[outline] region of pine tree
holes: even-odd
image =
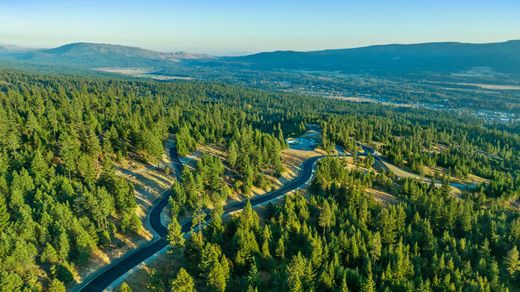
[[[332,222],[332,212],[330,208],[330,206],[327,200],[325,200],[320,212],[319,219],[319,226],[323,228],[323,235],[325,235],[325,232],[326,228],[330,226]]]
[[[282,147],[282,148],[286,148],[286,143],[284,138],[283,131],[281,125],[282,124],[278,124],[278,132],[277,137],[279,142]]]
[[[229,146],[228,151],[228,157],[227,157],[229,165],[233,168],[235,168],[237,164],[238,155],[236,142],[234,141],[232,141]]]
[[[259,229],[259,219],[258,214],[254,210],[252,207],[250,200],[247,200],[245,205],[240,215],[239,221],[239,225],[245,229],[246,230],[255,230],[255,231]]]
[[[508,252],[507,256],[506,261],[507,272],[508,271],[511,277],[514,277],[517,272],[520,271],[520,264],[518,248],[515,246]]]
[[[276,244],[275,254],[278,258],[282,259],[285,258],[285,249],[284,236],[282,236],[278,241],[277,246]]]
[[[65,292],[66,290],[65,286],[61,281],[57,279],[53,279],[49,287],[48,291],[51,292]]]
[[[305,257],[299,251],[298,254],[291,259],[291,261],[287,267],[287,286],[289,287],[289,291],[294,292],[304,291],[305,280],[309,275],[308,274],[307,261]]]
[[[221,204],[219,204],[212,210],[211,215],[211,220],[209,224],[208,229],[212,239],[219,243],[222,238],[224,231],[224,227],[222,219],[222,215],[225,213]]]
[[[60,135],[59,146],[60,144],[60,156],[62,159],[65,167],[68,172],[69,180],[71,176],[71,173],[76,170],[78,157],[80,157],[80,143],[76,137],[69,135],[65,133]]]
[[[349,292],[349,287],[348,289],[346,274],[344,274],[342,278],[341,286],[340,287],[340,291],[343,292]]]
[[[31,172],[34,176],[36,181],[42,183],[44,182],[45,177],[47,177],[49,167],[40,152],[41,151],[36,151],[36,152],[31,163]]]
[[[171,284],[171,291],[174,292],[194,292],[196,291],[195,287],[195,283],[193,279],[189,274],[184,268],[181,268],[177,274],[177,275]]]
[[[230,269],[228,261],[218,245],[207,243],[204,247],[201,254],[201,258],[198,265],[201,276],[205,278],[210,289],[223,292],[225,290],[229,277]]]
[[[253,288],[257,288],[258,286],[259,276],[259,272],[257,267],[256,260],[253,259],[253,261],[249,270],[247,277],[248,287]]]
[[[379,232],[376,232],[372,238],[372,243],[370,251],[370,254],[373,261],[377,261],[381,256],[382,246],[381,237]]]
[[[366,263],[366,275],[362,282],[361,291],[364,292],[375,292],[376,283],[374,282],[372,272],[372,266],[370,261],[369,259]]]
[[[59,248],[58,251],[61,259],[66,260],[68,259],[68,255],[70,250],[70,246],[69,239],[66,233],[64,231],[59,234],[58,245]]]
[[[271,256],[270,250],[269,247],[269,241],[266,239],[265,238],[262,244],[261,250],[262,254],[265,259],[269,259]]]
[[[277,152],[274,157],[274,168],[275,176],[279,178],[283,174],[284,168],[282,161],[279,154]]]
[[[203,211],[201,207],[198,207],[193,214],[192,219],[192,228],[197,227],[198,230],[197,230],[199,234],[202,234],[202,225],[204,224],[206,215],[204,211]]]
[[[164,152],[164,148],[163,143],[161,139],[158,135],[153,132],[149,130],[145,130],[143,134],[142,143],[142,150],[146,152],[149,162],[155,163],[159,162]]]
[[[10,217],[9,213],[7,209],[7,205],[3,194],[1,192],[0,194],[0,235],[3,231],[5,227],[6,228],[9,222]]]
[[[182,228],[180,224],[178,222],[175,216],[171,217],[171,221],[168,226],[167,240],[174,253],[180,249],[184,247],[184,241],[185,243],[184,235],[181,230]]]
[[[120,286],[118,290],[118,292],[132,292],[132,290],[129,285],[125,282],[123,282]]]
[[[45,249],[43,251],[40,257],[41,261],[44,262],[48,263],[53,264],[57,263],[59,260],[59,256],[57,252],[54,248],[50,243],[46,243]]]

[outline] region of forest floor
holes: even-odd
[[[373,187],[371,188],[367,188],[366,187],[365,192],[373,198],[377,202],[384,205],[393,205],[399,203],[399,199],[393,195],[378,187]]]
[[[116,174],[125,179],[133,184],[137,204],[136,213],[141,220],[142,227],[137,234],[125,235],[120,233],[116,233],[115,237],[110,245],[102,250],[97,248],[92,254],[87,264],[77,268],[78,276],[76,280],[79,281],[84,279],[95,272],[101,267],[124,255],[129,251],[148,242],[153,239],[152,229],[148,226],[147,215],[154,202],[162,196],[164,192],[169,190],[174,178],[164,172],[164,167],[171,164],[169,157],[165,152],[160,162],[156,165],[152,165],[142,162],[144,160],[135,154],[130,155],[131,158],[115,163],[116,170]]]
[[[511,202],[511,206],[513,210],[518,211],[520,211],[520,200],[515,200]]]
[[[180,264],[178,261],[174,261],[172,255],[165,253],[160,256],[156,257],[150,264],[145,263],[140,265],[138,269],[133,272],[130,277],[127,277],[124,282],[128,284],[131,287],[132,291],[148,291],[147,287],[151,273],[154,271],[166,274],[167,275],[170,271],[174,270],[176,266]],[[118,291],[119,287],[118,287],[111,291]]]

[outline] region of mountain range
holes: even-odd
[[[394,73],[403,74],[407,72],[429,72],[450,73],[470,71],[490,72],[520,75],[520,40],[500,43],[477,44],[457,43],[452,42],[446,43],[431,43],[404,45],[398,44],[373,46],[349,49],[341,49],[305,52],[285,51],[269,52],[227,59],[224,61],[237,66],[241,66],[262,69],[313,70],[320,71],[340,71],[346,73]]]
[[[51,49],[25,49],[12,46],[0,45],[0,57],[12,61],[36,64],[55,65],[87,68],[112,67],[145,67],[157,69],[169,68],[180,64],[184,66],[206,66],[224,68],[242,68],[256,70],[286,70],[331,71],[356,74],[394,74],[398,75],[429,72],[438,73],[491,74],[520,76],[520,40],[498,43],[474,44],[449,42],[404,45],[400,44],[383,45],[346,49],[340,49],[304,52],[290,51],[267,52],[237,57],[220,57],[182,52],[170,53],[158,52],[134,47],[106,44],[84,43],[74,43]]]
[[[209,59],[211,57],[206,55],[192,54],[184,52],[167,53],[154,51],[135,47],[108,44],[86,43],[73,43],[50,49],[15,50],[13,46],[0,46],[0,53],[12,59],[22,62],[37,64],[71,66],[86,68],[111,67],[165,67],[183,60],[199,58]]]

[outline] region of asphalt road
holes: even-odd
[[[168,204],[168,199],[170,194],[168,191],[164,196],[152,209],[149,217],[151,226],[160,237],[155,241],[132,252],[121,260],[107,267],[98,275],[82,287],[79,291],[102,291],[121,276],[168,245],[166,238],[167,227],[163,226],[160,220],[160,215],[164,207]],[[314,164],[322,157],[313,157],[304,161],[299,176],[276,190],[250,200],[253,207],[281,196],[300,187],[309,181],[312,175]],[[172,163],[175,168],[175,173],[179,179],[182,169],[182,164],[179,159],[176,149],[173,146],[170,150],[170,155]],[[224,214],[226,214],[243,209],[245,205],[245,201],[231,205],[224,206]],[[191,221],[182,225],[182,232],[189,232],[193,223]],[[205,219],[209,219],[209,213]]]
[[[160,215],[165,206],[168,205],[169,191],[164,196],[152,209],[149,216],[150,224],[152,228],[159,236],[159,238],[147,245],[137,249],[131,252],[121,260],[103,269],[101,273],[78,290],[81,291],[102,291],[121,276],[168,245],[166,238],[167,227],[162,225]],[[304,161],[301,171],[298,177],[287,183],[278,189],[261,196],[256,197],[250,200],[253,207],[269,201],[279,197],[304,185],[311,178],[315,163],[324,156],[310,158]],[[369,153],[374,156],[375,162],[380,164],[382,168],[387,168],[378,154],[374,149],[366,145],[359,143],[363,150],[357,155],[366,157]],[[176,149],[173,147],[169,149],[172,162],[175,169],[175,174],[180,182],[180,176],[182,169],[182,164],[178,156]],[[224,206],[224,214],[226,214],[243,209],[247,202],[241,202],[234,204]],[[193,223],[190,221],[182,225],[182,232],[189,232]],[[350,156],[341,151],[339,156]],[[206,217],[207,222],[209,219],[209,213]]]

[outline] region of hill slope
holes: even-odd
[[[74,43],[52,49],[36,50],[14,50],[8,46],[0,47],[0,57],[18,62],[38,64],[68,66],[76,68],[123,67],[144,67],[160,69],[169,68],[180,63],[188,67],[203,65],[209,67],[245,68],[255,70],[299,70],[322,71],[337,71],[345,73],[360,74],[404,76],[411,74],[422,74],[426,73],[445,74],[456,73],[474,77],[485,76],[498,76],[502,78],[504,74],[514,77],[520,77],[520,40],[500,43],[477,44],[457,43],[430,43],[406,45],[397,44],[373,46],[349,49],[341,49],[305,52],[287,51],[266,52],[246,56],[214,58],[206,55],[191,54],[183,52],[171,53],[158,52],[135,47],[107,44],[85,43]]]
[[[348,73],[396,73],[419,72],[462,72],[469,71],[485,73],[500,73],[520,75],[520,41],[510,41],[502,43],[476,44],[456,43],[431,43],[407,45],[386,45],[347,49],[316,51],[306,52],[282,51],[263,53],[240,57],[226,58],[221,60],[230,65],[250,67],[260,69],[280,69],[303,70],[332,71],[340,71]]]
[[[20,60],[33,63],[77,66],[90,68],[99,67],[163,67],[183,59],[200,58],[204,56],[200,55],[193,55],[182,52],[174,53],[166,53],[153,51],[135,47],[108,44],[86,43],[74,43],[51,49],[39,50],[19,55],[17,58]]]

